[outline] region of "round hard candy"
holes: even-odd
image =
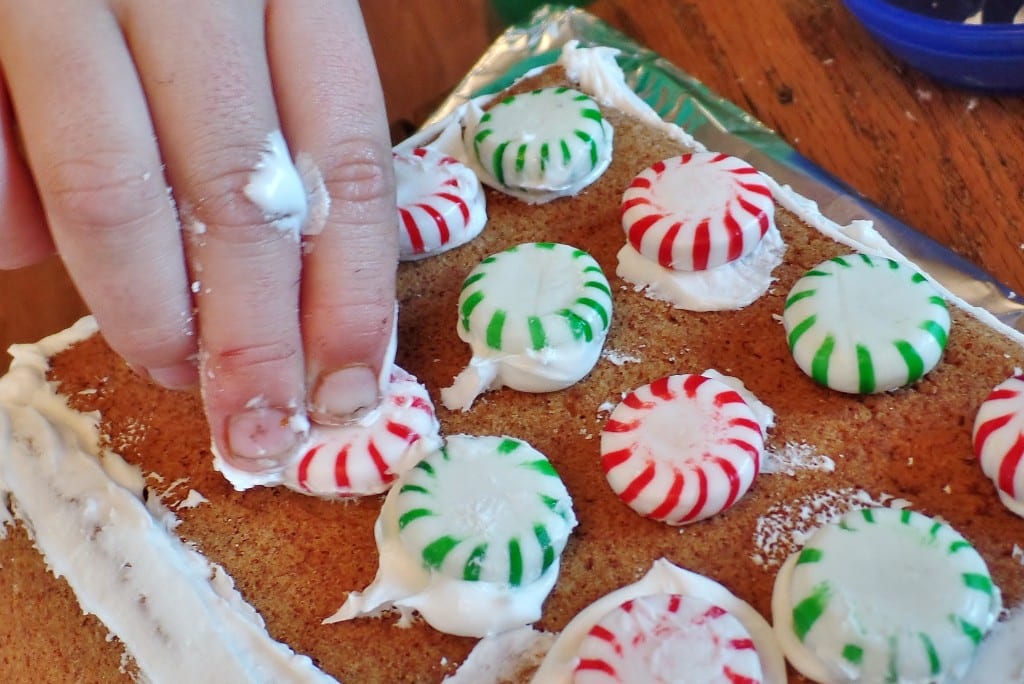
[[[393,158],[394,162],[399,222],[399,251],[401,260],[415,260],[441,253],[470,241],[482,231],[487,219],[484,193],[477,177],[470,168],[451,157],[430,148],[419,147],[407,152],[395,152]]]
[[[739,158],[719,153],[697,152],[660,161],[638,174],[623,194],[621,208],[621,223],[631,246],[647,259],[669,269],[680,271],[704,271],[735,261],[752,252],[774,223],[774,201],[768,185],[756,169]]]
[[[440,446],[439,425],[427,390],[416,378],[396,366],[379,408],[353,423],[339,426],[315,425],[299,457],[285,471],[285,485],[303,493],[340,498],[377,494],[387,490],[396,478],[415,464],[424,453]]]
[[[638,682],[653,684],[672,684],[678,682],[724,682],[759,684],[763,681],[761,664],[754,640],[743,624],[724,608],[698,597],[675,594],[655,594],[626,601],[600,619],[589,631],[580,645],[573,677],[574,684],[632,684]]]
[[[471,346],[473,357],[468,367],[455,380],[453,386],[442,391],[442,398],[446,407],[468,409],[480,392],[503,386],[527,392],[548,392],[569,387],[589,373],[598,360],[613,316],[610,286],[598,263],[585,251],[560,243],[524,243],[485,258],[465,279],[459,298],[458,336]]]
[[[601,434],[601,464],[610,485],[621,500],[641,515],[673,525],[679,525],[704,519],[730,508],[748,490],[759,472],[764,445],[762,428],[750,406],[739,392],[720,381],[701,375],[684,374],[666,377],[630,392],[613,411]]]
[[[818,383],[840,392],[865,394],[888,391],[914,383],[938,364],[947,343],[951,321],[945,301],[932,284],[911,266],[891,259],[863,254],[850,254],[825,261],[809,271],[795,283],[788,294],[783,313],[783,323],[794,360],[805,373]]]
[[[979,643],[997,619],[1002,600],[982,557],[960,534],[947,525],[910,510],[877,508],[856,510],[814,532],[801,551],[788,558],[776,580],[772,602],[773,623],[789,662],[812,681],[900,682],[907,684],[958,681],[970,664]]]
[[[986,476],[992,480],[1004,505],[1018,515],[1024,517],[1024,375],[1018,375],[1008,379],[996,386],[979,408],[973,428],[972,438],[975,453]]]
[[[424,567],[453,579],[518,587],[538,581],[546,572],[557,571],[557,562],[576,522],[569,495],[549,460],[524,441],[509,437],[471,437],[458,435],[449,437],[445,447],[427,456],[404,476],[395,500],[399,537],[408,553],[420,559]]]
[[[507,97],[491,106],[475,120],[467,122],[463,137],[464,146],[478,166],[482,181],[500,190],[510,191],[528,201],[544,201],[560,196],[574,195],[598,178],[608,166],[611,158],[613,130],[592,98],[578,91],[565,87],[549,87]]]

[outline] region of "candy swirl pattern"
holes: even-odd
[[[772,603],[775,628],[788,660],[813,681],[888,681],[909,684],[958,681],[972,661],[976,649],[1002,609],[1000,592],[993,582],[985,562],[972,545],[948,525],[909,510],[878,508],[851,511],[836,523],[817,529],[801,551],[790,557],[777,577]]]
[[[601,464],[609,484],[621,500],[641,515],[673,525],[679,525],[702,520],[730,508],[748,490],[759,472],[764,448],[764,434],[754,412],[738,392],[720,381],[701,375],[683,374],[663,378],[630,392],[613,411],[601,435]]]
[[[768,185],[756,169],[740,159],[720,153],[699,152],[660,161],[638,174],[624,193],[620,210],[622,225],[631,246],[646,258],[665,268],[680,271],[704,271],[737,260],[753,251],[774,223],[774,201]]]
[[[478,179],[471,169],[452,157],[430,148],[419,147],[407,152],[395,152],[393,158],[395,171],[399,222],[399,246],[401,260],[415,260],[438,254],[466,243],[481,232],[487,220],[484,194]]]
[[[440,443],[439,426],[428,391],[414,376],[395,365],[380,407],[352,424],[337,426],[317,426],[313,429],[300,457],[286,469],[284,484],[301,493],[340,498],[376,494],[386,491],[397,477],[413,465],[424,452],[436,448]]]
[[[637,682],[715,681],[731,684],[759,684],[763,681],[761,665],[755,642],[744,625],[724,608],[698,597],[675,594],[655,594],[626,601],[607,614],[592,627],[580,645],[572,684],[631,684]]]
[[[546,573],[554,569],[576,521],[569,496],[554,467],[540,452],[521,440],[509,437],[471,437],[455,435],[449,438],[445,447],[427,456],[404,477],[396,498],[396,511],[400,538],[407,551],[421,560],[425,568],[457,580],[521,587],[537,581]]]
[[[982,404],[976,416],[972,436],[974,451],[986,476],[992,480],[1004,505],[1018,515],[1024,517],[1024,375],[1016,375],[997,385]]]
[[[566,86],[539,89],[503,99],[481,115],[474,125],[467,125],[463,138],[465,146],[478,163],[483,181],[501,190],[564,194],[574,194],[598,178],[610,162],[613,130],[592,98]]]
[[[891,259],[863,254],[852,254],[827,260],[809,271],[794,284],[785,303],[783,321],[789,347],[798,366],[817,383],[841,392],[865,394],[888,391],[914,383],[937,365],[946,347],[951,321],[945,301],[928,280],[909,265]]]
[[[459,304],[462,333],[480,336],[487,348],[495,351],[514,353],[590,343],[603,339],[611,322],[612,302],[610,287],[599,265],[587,252],[559,243],[525,243],[484,259],[463,283]]]

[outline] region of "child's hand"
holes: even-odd
[[[307,411],[329,422],[378,402],[377,379],[393,323],[397,231],[390,143],[374,61],[356,0],[31,0],[0,0],[0,267],[19,267],[57,249],[110,344],[133,366],[168,387],[201,386],[215,445],[233,466],[256,471],[276,468],[293,454],[302,438]]]

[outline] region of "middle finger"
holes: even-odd
[[[214,444],[230,465],[253,472],[273,470],[292,456],[307,428],[304,414],[303,360],[298,311],[300,270],[299,230],[306,214],[307,197],[280,132],[266,56],[263,3],[244,0],[185,0],[181,2],[133,4],[122,20],[149,100],[171,184],[175,189],[188,242],[187,251],[197,300],[201,346],[201,381]]]

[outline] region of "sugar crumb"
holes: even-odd
[[[785,474],[793,477],[797,470],[809,470],[829,472],[835,472],[835,463],[833,459],[823,454],[819,454],[813,446],[803,442],[788,442],[780,446],[770,446],[765,451],[761,472],[769,474]]]
[[[911,502],[883,493],[875,497],[863,489],[844,488],[815,492],[790,502],[776,504],[757,520],[753,541],[754,550],[749,556],[754,563],[767,571],[779,568],[788,556],[801,548],[809,536],[821,526],[834,522],[849,511],[863,508],[884,506],[897,509],[906,508]]]

